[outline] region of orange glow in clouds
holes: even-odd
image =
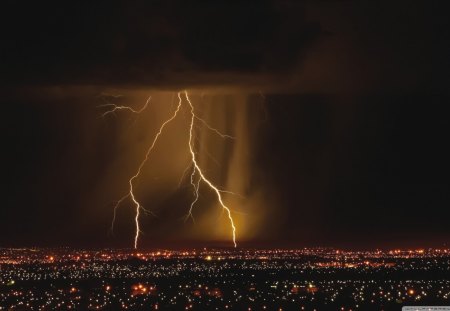
[[[156,145],[166,126],[174,120],[178,116],[180,111],[185,105],[190,116],[188,132],[189,136],[187,143],[189,147],[190,159],[190,165],[186,170],[191,170],[190,179],[194,192],[194,198],[190,205],[186,218],[193,218],[192,211],[199,197],[199,189],[201,183],[205,184],[215,195],[219,204],[226,214],[231,228],[231,236],[234,247],[237,247],[236,236],[236,228],[231,209],[225,204],[222,193],[235,194],[232,192],[220,189],[206,176],[206,172],[200,166],[194,146],[196,122],[200,122],[209,130],[222,138],[234,139],[235,138],[227,134],[223,134],[218,130],[210,126],[207,122],[196,114],[194,105],[190,99],[187,91],[177,93],[178,103],[172,115],[162,123],[147,151],[143,160],[138,167],[135,173],[128,181],[129,188],[128,193],[121,198],[114,207],[114,214],[111,229],[113,231],[116,218],[116,213],[117,209],[126,199],[130,199],[134,206],[135,212],[134,220],[135,224],[134,249],[138,247],[138,243],[141,231],[140,220],[141,211],[148,214],[154,214],[142,206],[135,194],[134,189],[135,184]],[[102,114],[105,116],[110,113],[114,113],[121,110],[127,110],[138,114],[145,110],[149,104],[150,98],[140,110],[135,110],[126,106],[120,106],[112,104],[102,105],[112,108]]]

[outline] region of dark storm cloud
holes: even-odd
[[[4,83],[45,84],[64,83],[135,84],[170,85],[176,83],[180,84],[228,83],[237,82],[245,77],[272,77],[279,74],[285,75],[300,62],[305,51],[321,33],[320,24],[306,21],[303,5],[298,2],[250,1],[150,1],[124,2],[117,6],[105,1],[81,2],[60,2],[52,4],[37,2],[24,3],[12,1],[2,9],[3,31],[2,71]]]
[[[449,240],[450,232],[445,220],[449,218],[450,186],[447,179],[450,174],[448,138],[450,47],[448,10],[437,1],[274,1],[136,1],[119,4],[105,1],[67,1],[54,3],[15,1],[2,1],[0,12],[0,71],[2,119],[2,172],[5,181],[2,190],[3,205],[0,209],[0,245],[104,245],[111,214],[98,200],[115,200],[120,188],[101,189],[101,181],[108,178],[116,156],[122,158],[121,137],[127,130],[126,115],[119,115],[119,120],[100,120],[97,105],[104,103],[96,96],[103,92],[129,91],[133,105],[140,105],[154,89],[231,84],[248,86],[281,84],[287,87],[278,93],[262,88],[267,108],[252,166],[259,182],[269,185],[284,214],[273,218],[283,226],[268,230],[276,244],[319,245],[358,244],[380,246],[386,241]],[[139,157],[132,158],[126,177]],[[129,246],[129,235],[124,235],[124,245]],[[127,181],[114,175],[118,183]],[[101,196],[107,190],[113,194]]]
[[[373,90],[407,90],[414,88],[446,90],[449,62],[449,20],[438,2],[417,1],[413,3],[405,1],[314,1],[272,0],[250,1],[139,1],[114,3],[98,1],[88,3],[76,2],[59,2],[51,3],[10,1],[3,5],[0,18],[1,44],[0,82],[7,86],[71,84],[167,88],[177,89],[196,86],[255,86],[264,90],[281,88],[295,93],[314,92],[349,92]]]

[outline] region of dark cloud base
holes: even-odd
[[[285,3],[264,0],[255,2],[217,1],[140,1],[118,5],[100,1],[85,3],[78,2],[38,3],[21,3],[10,1],[2,11],[3,34],[2,68],[3,84],[107,84],[169,86],[176,84],[186,85],[215,83],[222,84],[249,83],[251,79],[264,79],[274,76],[281,77],[286,75],[302,61],[303,54],[323,32],[317,22],[306,21],[303,4]]]

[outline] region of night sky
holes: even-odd
[[[243,244],[251,246],[343,246],[353,248],[370,247],[443,245],[450,240],[450,206],[449,95],[450,43],[448,14],[438,2],[381,1],[366,3],[359,1],[320,1],[314,2],[262,0],[257,2],[231,1],[140,1],[118,5],[100,1],[94,3],[62,2],[49,4],[6,1],[1,8],[1,63],[2,203],[0,209],[0,246],[130,246],[131,232],[125,227],[123,236],[108,237],[107,232],[111,218],[111,202],[124,195],[102,189],[102,180],[110,176],[120,150],[119,138],[132,122],[126,118],[105,121],[98,117],[99,95],[110,90],[125,90],[145,102],[144,90],[223,89],[244,93],[255,103],[264,99],[261,122],[254,128],[258,133],[251,156],[252,184],[263,185],[273,207],[270,215],[272,222],[264,231]],[[214,242],[186,239],[174,220],[171,235],[147,233],[143,247],[208,245]],[[129,175],[136,163],[129,163],[120,174]],[[179,205],[182,199],[172,201]]]

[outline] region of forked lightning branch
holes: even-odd
[[[187,168],[191,170],[190,179],[194,196],[185,218],[193,218],[192,211],[199,197],[199,189],[201,183],[205,184],[215,195],[218,202],[228,217],[231,230],[231,236],[234,247],[237,247],[236,238],[236,227],[233,219],[231,210],[224,201],[223,193],[233,193],[225,190],[219,189],[206,175],[200,166],[194,145],[195,137],[195,130],[196,122],[200,122],[210,130],[225,139],[233,139],[234,137],[223,133],[211,126],[203,119],[196,114],[195,108],[189,96],[187,91],[177,92],[178,103],[171,116],[162,123],[148,148],[143,160],[139,165],[136,171],[128,181],[128,192],[118,200],[114,207],[114,212],[111,227],[113,232],[116,219],[117,209],[127,200],[131,202],[134,209],[135,235],[134,236],[134,248],[138,247],[139,238],[142,231],[140,223],[140,218],[142,213],[149,214],[154,214],[148,209],[143,207],[135,193],[135,184],[150,157],[152,152],[156,147],[159,139],[167,125],[177,118],[177,117],[184,106],[189,113],[188,139],[187,144],[189,148],[190,160],[190,166]],[[101,115],[103,116],[122,110],[126,110],[138,114],[144,111],[148,106],[151,98],[148,98],[144,106],[140,109],[136,110],[128,106],[121,106],[109,103],[103,106],[111,108]]]

